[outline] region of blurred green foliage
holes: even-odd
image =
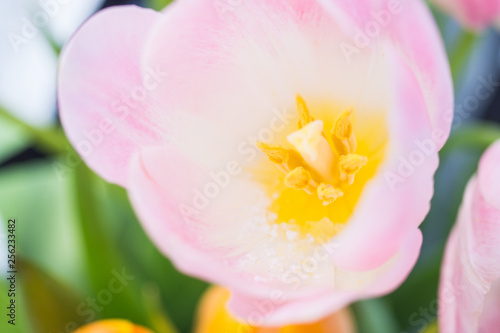
[[[166,7],[169,4],[174,0],[145,0],[147,7],[152,8],[159,11]]]
[[[26,148],[29,142],[28,137],[22,129],[6,120],[0,117],[0,164],[12,157],[14,154],[23,149]]]

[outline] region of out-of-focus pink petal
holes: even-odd
[[[433,0],[437,5],[457,19],[459,22],[468,27],[475,30],[481,30],[493,24],[500,19],[500,1],[496,0]]]
[[[149,93],[165,79],[160,68],[151,68],[142,72],[139,65],[142,52],[147,34],[160,15],[154,11],[132,6],[114,7],[101,11],[84,24],[66,46],[62,53],[59,72],[59,101],[62,123],[71,142],[88,165],[107,180],[125,186],[124,182],[130,156],[138,146],[160,142],[162,136],[153,117],[153,106],[150,102]]]
[[[448,241],[442,268],[440,287],[440,300],[439,318],[440,332],[447,333],[494,332],[486,328],[493,322],[491,311],[495,311],[498,318],[498,307],[488,308],[499,303],[498,282],[500,278],[500,210],[495,205],[498,201],[491,202],[491,188],[497,188],[500,184],[500,175],[497,170],[500,156],[499,141],[487,151],[481,160],[478,171],[478,175],[473,177],[469,183],[465,193],[457,222]]]
[[[483,305],[483,310],[479,318],[479,328],[478,333],[484,333],[495,332],[500,326],[500,318],[499,314],[500,304],[500,279],[497,279],[493,284],[490,290],[486,296]]]

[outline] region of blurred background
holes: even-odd
[[[0,160],[0,284],[1,332],[70,332],[80,325],[103,318],[123,318],[148,327],[157,332],[191,332],[198,300],[206,287],[205,283],[181,274],[156,250],[141,228],[130,206],[125,191],[100,179],[82,163],[67,141],[58,121],[56,101],[56,80],[58,56],[62,47],[78,26],[94,12],[110,5],[135,4],[160,10],[171,1],[165,0],[133,1],[71,0],[45,22],[40,16],[40,30],[32,33],[28,41],[19,41],[15,51],[6,35],[20,31],[26,17],[35,17],[42,9],[37,0],[0,0]],[[500,85],[500,33],[492,29],[478,35],[463,30],[455,21],[433,9],[450,58],[456,92],[455,117],[452,136],[441,153],[441,165],[436,175],[435,192],[431,211],[423,224],[424,244],[419,261],[408,280],[395,292],[383,298],[358,302],[353,307],[360,332],[374,333],[403,332],[417,332],[434,323],[437,313],[437,289],[441,259],[446,239],[455,219],[466,182],[475,171],[479,157],[490,142],[500,136],[500,94],[496,88]],[[10,218],[16,220],[16,264],[18,271],[16,297],[17,314],[15,327],[6,323],[5,308],[8,303],[7,258],[7,222]],[[478,87],[487,88],[490,93],[487,98],[476,95]]]

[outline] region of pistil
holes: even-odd
[[[308,124],[301,129],[289,135],[287,138],[290,144],[292,144],[299,153],[304,159],[306,163],[324,179],[328,182],[335,182],[334,170],[336,157],[327,140],[323,135],[323,122],[319,119]]]

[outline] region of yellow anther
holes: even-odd
[[[337,119],[335,123],[334,127],[331,132],[332,138],[336,148],[342,154],[354,153],[357,145],[353,130],[353,126],[350,119],[353,111],[353,108],[343,112]]]
[[[297,167],[292,171],[287,174],[284,181],[287,186],[295,189],[302,190],[306,190],[309,194],[314,187],[315,182],[312,178],[311,173],[302,167]]]
[[[354,179],[354,175],[359,172],[362,167],[367,164],[369,158],[355,154],[347,154],[340,157],[338,165],[340,172],[341,180],[348,180],[349,185],[353,183]]]
[[[278,164],[286,164],[288,161],[290,157],[290,153],[288,150],[281,146],[268,144],[257,140],[256,145],[261,151],[265,153],[272,162]]]
[[[297,94],[296,97],[296,103],[299,115],[298,127],[300,129],[311,122],[315,120],[314,119],[310,114],[306,104],[304,100],[301,95]]]
[[[346,155],[340,156],[339,163],[338,165],[341,172],[350,175],[356,174],[362,167],[362,166],[366,165],[368,161],[367,157],[355,154],[350,154]]]
[[[351,115],[353,111],[354,110],[350,109],[348,110],[343,112],[337,119],[335,123],[334,129],[332,131],[336,138],[340,140],[349,139],[353,132],[352,126],[352,122],[350,120]]]
[[[323,201],[323,205],[327,205],[332,203],[338,198],[344,195],[344,194],[340,189],[333,186],[325,183],[321,183],[318,187],[317,190],[318,198]]]

